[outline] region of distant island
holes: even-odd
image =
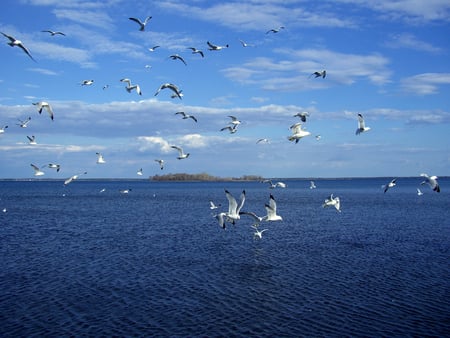
[[[156,181],[259,181],[263,180],[263,177],[256,175],[244,175],[240,177],[218,177],[210,175],[206,173],[191,174],[183,173],[171,173],[163,175],[155,175],[150,177],[151,180]]]

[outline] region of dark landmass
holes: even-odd
[[[181,173],[176,173],[172,174],[171,173],[163,175],[157,175],[150,177],[151,180],[156,181],[259,181],[263,180],[263,177],[255,175],[246,175],[239,177],[220,177],[212,176],[206,173],[193,174]]]

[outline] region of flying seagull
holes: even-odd
[[[200,50],[194,47],[189,47],[187,48],[192,50],[192,54],[200,54],[202,58],[203,56],[204,58],[204,54],[203,51]]]
[[[77,179],[78,179],[80,175],[84,174],[84,175],[88,173],[86,172],[82,172],[84,173],[79,173],[74,175],[70,177],[64,181],[64,185],[67,185]]]
[[[186,66],[187,64],[183,58],[184,57],[182,57],[178,54],[173,54],[168,57],[171,58],[173,60],[179,60],[185,64]]]
[[[310,181],[310,189],[316,189],[317,188],[314,181]]]
[[[273,181],[269,179],[268,179],[261,181],[264,183],[269,183],[269,189],[274,189],[278,187],[282,188],[286,188],[286,184],[283,182],[279,181],[275,183],[273,183]]]
[[[281,221],[283,220],[281,216],[277,215],[277,205],[275,200],[272,194],[270,194],[269,204],[265,204],[265,206],[267,213],[265,220],[268,221]]]
[[[418,187],[417,189],[417,195],[419,196],[423,195],[423,193]]]
[[[6,131],[4,130],[8,128],[8,125],[6,125],[1,128],[0,129],[0,134],[4,133]]]
[[[325,208],[326,207],[334,206],[337,211],[340,212],[341,212],[340,207],[340,201],[339,197],[333,197],[333,194],[331,194],[324,202],[322,206],[323,207]]]
[[[358,127],[356,131],[356,135],[360,135],[359,134],[370,130],[372,128],[365,126],[365,122],[363,117],[362,114],[358,113]]]
[[[155,160],[159,165],[161,170],[165,169],[164,168],[164,160],[160,159],[155,159]]]
[[[233,134],[237,132],[237,130],[238,124],[235,124],[231,126],[227,126],[220,129],[220,131],[228,130],[231,134]]]
[[[31,137],[27,135],[28,141],[29,139],[29,144],[32,145],[36,145],[37,143],[34,135],[31,136]]]
[[[47,30],[43,30],[40,32],[45,32],[50,33],[51,36],[60,35],[66,36],[65,35],[63,32],[57,31]]]
[[[208,41],[207,42],[207,43],[209,47],[208,49],[211,51],[216,51],[221,50],[225,48],[227,48],[230,46],[227,44],[224,46],[215,45]]]
[[[143,21],[140,20],[140,19],[132,17],[129,18],[129,20],[131,20],[139,24],[140,28],[139,29],[140,31],[144,31],[147,24],[152,17],[153,16],[149,16]]]
[[[265,229],[259,230],[257,226],[253,225],[252,224],[252,228],[256,231],[254,233],[254,237],[255,241],[257,239],[262,239],[262,236],[263,232],[267,231],[269,229]]]
[[[266,138],[261,138],[256,141],[257,144],[262,143],[270,143],[270,140]]]
[[[326,70],[321,70],[323,71],[316,71],[312,73],[309,77],[310,77],[314,75],[315,78],[321,77],[324,78],[326,77]]]
[[[433,191],[440,192],[440,188],[437,179],[439,178],[436,176],[428,176],[427,174],[423,173],[419,175],[425,178],[425,179],[422,183],[421,181],[421,185],[426,184],[428,184]]]
[[[221,204],[216,205],[213,201],[209,201],[211,211],[212,210],[216,209],[221,206]]]
[[[309,113],[307,112],[299,112],[292,116],[297,117],[299,117],[300,118],[302,122],[306,122],[306,118],[309,117]]]
[[[84,80],[81,82],[81,86],[89,86],[93,84],[94,82],[94,80],[90,79],[92,80]]]
[[[237,125],[241,124],[241,123],[240,119],[239,121],[237,117],[233,116],[231,116],[231,115],[227,117],[231,118],[231,122],[229,122],[233,125]]]
[[[137,172],[136,174],[140,176],[144,175],[143,174],[143,170],[141,167]]]
[[[161,46],[157,45],[155,46],[154,46],[150,48],[147,49],[151,52],[155,52],[154,51]]]
[[[290,127],[291,131],[292,129],[292,136],[291,134],[288,138],[289,141],[295,141],[295,143],[298,143],[301,138],[305,137],[310,135],[311,133],[303,129],[302,130],[302,126],[300,122],[298,122],[291,126]]]
[[[119,81],[127,83],[127,86],[125,88],[129,94],[132,90],[136,90],[136,91],[138,95],[142,95],[142,93],[139,85],[138,84],[134,85],[131,84],[131,80],[127,78],[123,78]]]
[[[183,119],[187,119],[190,118],[194,120],[196,122],[197,122],[197,118],[195,116],[184,113],[186,112],[181,111],[180,112],[176,112],[175,115],[182,115]]]
[[[60,170],[60,164],[57,164],[51,163],[46,166],[49,168],[56,169],[57,172],[61,171]]]
[[[21,123],[17,124],[18,125],[22,128],[26,128],[28,124],[31,120],[31,117],[29,117],[25,120],[21,120],[19,119],[17,120]]]
[[[394,180],[391,180],[388,184],[382,185],[382,188],[384,191],[385,194],[388,190],[396,185],[396,179],[392,179]]]
[[[38,109],[39,114],[41,114],[43,109],[45,108],[49,114],[51,120],[54,120],[54,114],[51,106],[48,102],[42,101],[38,102],[32,104],[35,105],[36,105]]]
[[[169,83],[165,83],[161,85],[156,92],[155,95],[156,96],[158,95],[160,91],[167,88],[173,91],[177,98],[178,97],[180,100],[182,95],[181,92],[177,86],[173,84]]]
[[[244,189],[240,196],[239,204],[229,191],[225,189],[225,193],[228,201],[229,206],[228,208],[228,212],[222,212],[214,216],[218,221],[220,226],[224,229],[226,228],[226,222],[230,222],[235,225],[235,221],[240,219],[240,211],[244,205],[246,193]]]
[[[97,159],[96,163],[98,164],[102,164],[106,163],[102,154],[98,152],[97,153],[96,151]]]
[[[179,159],[179,160],[188,158],[190,154],[188,153],[184,153],[183,149],[181,147],[177,146],[173,146],[175,145],[171,146],[171,148],[178,150],[179,154],[180,155],[176,158],[178,159]]]
[[[12,47],[17,46],[23,50],[35,63],[36,61],[32,56],[28,50],[23,44],[20,40],[18,40],[13,37],[6,34],[2,32],[0,32],[0,33],[11,41],[7,43]]]
[[[35,171],[34,176],[41,176],[46,174],[44,172],[40,170],[40,168],[33,164],[30,164],[31,166],[34,170]]]
[[[240,39],[239,40],[240,42],[243,47],[251,47],[255,45],[249,44]]]
[[[280,26],[277,28],[268,30],[266,33],[266,34],[271,33],[276,33],[281,32],[279,31],[286,28],[284,26]]]

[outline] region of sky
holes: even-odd
[[[280,178],[325,177],[417,176],[422,173],[440,176],[450,176],[450,2],[446,0],[334,0],[312,1],[292,0],[204,1],[40,0],[5,0],[0,13],[0,31],[21,41],[34,60],[18,47],[9,46],[7,37],[0,35],[0,128],[7,125],[0,137],[0,178],[35,178],[32,162],[46,173],[38,178],[63,179],[86,170],[86,178],[139,178],[137,171],[142,167],[143,177],[173,173],[204,173],[224,177],[251,175]],[[307,111],[309,115],[301,127],[311,133],[297,143],[289,141],[292,125],[302,121],[294,114]],[[182,99],[172,97],[171,89],[156,90],[164,83],[174,83],[183,93]],[[44,109],[40,115],[35,102],[48,101],[54,113],[54,121]],[[362,114],[369,131],[356,135],[358,114]],[[235,133],[220,129],[231,125],[231,115],[241,121]],[[134,90],[127,92],[123,77],[140,86],[141,96]],[[151,16],[143,32],[130,17],[144,19]],[[173,145],[181,147],[191,156],[180,161]],[[209,51],[207,41],[227,48]],[[326,78],[311,76],[313,72],[326,70]],[[181,118],[180,111],[196,117],[197,121]],[[17,124],[28,117],[32,118],[25,129]],[[97,165],[97,152],[103,155],[105,163]],[[205,55],[191,53],[190,46],[202,50]],[[46,167],[50,163],[60,164],[60,171]],[[42,30],[60,31],[66,35],[52,35]],[[164,159],[165,166],[162,171],[155,159]],[[37,144],[29,144],[28,137],[33,135]],[[82,85],[83,80],[95,80],[91,85]],[[180,55],[187,64],[170,57]]]

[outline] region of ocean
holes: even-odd
[[[78,180],[65,187],[61,181],[0,181],[0,336],[7,337],[117,336],[122,337],[444,337],[450,334],[450,178],[440,178],[441,193],[434,192],[427,186],[420,186],[421,178],[398,178],[396,186],[384,193],[380,186],[389,182],[390,178],[315,179],[317,189],[309,189],[309,180],[283,180],[288,187],[271,189],[261,182],[179,182]],[[224,188],[238,198],[242,190],[247,191],[244,209],[262,216],[265,212],[264,206],[272,193],[283,221],[261,223],[260,228],[267,229],[260,240],[254,238],[251,218],[245,215],[235,224],[222,229],[212,214],[228,208]],[[331,193],[340,198],[341,212],[321,205]],[[222,206],[210,211],[209,200]],[[420,188],[424,194],[418,197],[415,188]],[[131,189],[128,194],[119,193],[124,189]]]

